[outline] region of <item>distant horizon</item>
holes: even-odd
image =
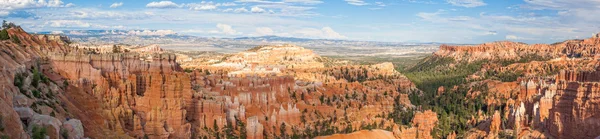
[[[530,45],[537,44],[551,44],[563,42],[569,40],[576,40],[574,39],[567,39],[550,43],[529,43],[525,42],[506,39],[502,40],[497,40],[479,43],[461,43],[439,42],[420,42],[417,40],[411,40],[398,42],[388,41],[364,40],[340,39],[315,38],[308,38],[288,36],[267,35],[261,36],[247,36],[227,37],[205,36],[196,35],[190,34],[181,34],[176,32],[172,32],[175,34],[159,35],[134,35],[137,36],[167,36],[171,35],[184,36],[188,36],[204,38],[232,39],[249,38],[277,37],[286,38],[300,39],[315,40],[323,40],[346,41],[367,42],[390,43],[406,43],[429,44],[438,44],[443,45],[441,44],[460,45],[477,45],[485,43],[499,42],[508,41],[521,43],[525,43]],[[136,29],[128,30],[115,29],[111,30],[94,29],[90,30],[59,30],[62,31],[158,31],[156,30],[140,30]],[[29,33],[38,34],[57,34],[53,31],[46,31],[32,32],[28,31]],[[597,34],[593,34],[588,37],[580,38],[576,39],[586,39],[592,37]],[[64,35],[66,34],[71,34],[70,33],[60,33]],[[86,36],[84,35],[78,35],[81,36]],[[106,35],[111,35],[110,33]],[[117,33],[113,35],[118,35]]]
[[[122,29],[127,30],[168,30],[188,35],[227,38],[246,36],[260,36],[271,35],[304,38],[337,39],[386,42],[404,42],[414,40],[422,42],[441,42],[467,44],[474,44],[502,40],[508,40],[529,43],[551,43],[571,39],[581,39],[600,32],[600,15],[591,13],[600,13],[600,1],[580,0],[575,1],[555,0],[528,0],[506,1],[478,0],[340,0],[333,1],[315,0],[235,0],[209,1],[176,0],[170,1],[148,0],[144,1],[126,0],[96,1],[60,0],[37,1],[33,0],[15,0],[0,3],[0,18],[20,24],[25,29],[32,32],[66,30]]]

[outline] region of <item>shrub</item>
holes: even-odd
[[[36,125],[34,125],[32,131],[32,139],[44,139],[47,134],[47,129],[44,127],[40,127]]]
[[[24,78],[21,74],[15,74],[14,80],[13,84],[14,82],[14,86],[16,86],[20,88],[23,86],[23,82]]]
[[[0,31],[0,40],[8,40],[10,38],[6,29],[4,29]]]
[[[14,35],[10,38],[12,38],[13,42],[17,44],[21,44],[21,42],[19,38],[15,35]]]
[[[61,129],[60,133],[62,138],[67,139],[69,138],[69,135],[67,130],[63,129]]]
[[[183,70],[185,71],[183,72],[189,73],[193,72],[193,70],[189,68],[187,68]]]
[[[4,131],[3,117],[0,115],[0,131]]]
[[[63,85],[65,89],[69,86],[69,82],[66,80],[64,80],[63,83]]]
[[[33,90],[32,92],[33,96],[37,98],[41,98],[41,92],[37,90]]]
[[[40,72],[38,72],[38,70],[34,68],[33,71],[33,78],[31,84],[33,86],[37,88],[39,84],[39,83],[42,79],[42,76]]]

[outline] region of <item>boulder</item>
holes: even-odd
[[[21,120],[29,120],[36,114],[31,108],[27,107],[15,107],[17,108],[13,108],[18,114]]]
[[[43,127],[41,128],[46,128],[46,132],[50,139],[59,139],[60,137],[60,126],[62,125],[61,121],[51,116],[45,115],[35,114],[31,119],[28,128],[29,131],[32,131],[34,126]]]
[[[70,120],[63,123],[62,128],[63,131],[61,132],[66,132],[68,136],[69,139],[80,139],[84,138],[84,131],[83,126],[80,120],[76,119],[70,119]]]

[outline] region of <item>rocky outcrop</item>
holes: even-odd
[[[163,51],[163,49],[158,45],[155,44],[151,45],[138,47],[130,48],[131,51],[141,53],[162,53]]]
[[[142,61],[140,56],[135,54],[127,53],[125,54],[76,55],[51,55],[52,64],[61,75],[72,81],[72,84],[82,88],[86,88],[85,91],[94,96],[103,103],[104,114],[109,122],[107,128],[118,131],[123,131],[134,137],[140,137],[147,136],[153,138],[165,138],[169,137],[182,138],[191,136],[191,125],[186,119],[188,116],[187,111],[192,109],[192,97],[191,80],[186,74],[182,72],[175,62],[175,57],[170,55],[158,55],[152,56],[150,61]]]
[[[0,133],[3,137],[14,138],[29,138],[30,135],[26,132],[28,124],[21,121],[47,122],[51,121],[40,121],[38,115],[36,118],[36,113],[30,107],[32,103],[32,99],[24,97],[23,94],[31,94],[31,88],[32,78],[24,78],[15,83],[15,78],[18,74],[31,75],[30,67],[37,65],[40,61],[44,61],[45,53],[53,51],[63,52],[71,50],[63,46],[64,42],[50,39],[47,37],[36,37],[29,34],[19,27],[6,28],[10,40],[0,40],[0,68],[0,126],[3,130]],[[52,87],[52,83],[45,83],[39,86],[45,86],[47,90],[42,90],[43,93],[48,90],[56,91],[57,89]],[[55,129],[59,129],[51,124],[49,126]],[[60,121],[53,121],[53,123],[60,123]],[[55,135],[59,134],[51,132]]]
[[[496,135],[500,132],[501,122],[500,112],[496,110],[494,113],[494,115],[492,116],[489,129],[490,129],[488,134]]]
[[[246,51],[240,52],[234,55],[222,56],[218,59],[214,57],[204,58],[200,61],[190,60],[195,62],[185,62],[184,67],[190,67],[198,69],[225,69],[229,70],[228,76],[239,77],[250,75],[257,75],[261,76],[270,75],[280,75],[285,72],[290,70],[295,71],[300,70],[319,69],[325,67],[321,60],[322,58],[316,54],[311,50],[301,47],[289,44],[284,45],[270,46],[259,46]],[[204,64],[197,64],[202,63]]]
[[[400,133],[396,134],[395,134],[397,138],[406,139],[417,139],[415,138],[424,139],[432,139],[431,132],[436,125],[438,121],[437,115],[436,113],[431,111],[432,110],[428,110],[424,112],[419,112],[415,113],[415,115],[412,121],[412,127],[407,129],[402,129]]]
[[[85,137],[84,134],[84,130],[83,125],[81,121],[76,119],[71,119],[63,123],[61,132],[66,132],[67,136],[70,138],[68,139],[82,139]]]
[[[28,129],[30,131],[31,131],[35,128],[45,128],[47,132],[46,131],[47,135],[48,136],[52,139],[59,139],[60,137],[60,128],[62,124],[61,121],[51,116],[45,115],[35,114],[31,119]]]
[[[365,139],[369,138],[378,139],[395,139],[395,138],[392,132],[387,131],[383,130],[373,130],[369,131],[364,130],[360,131],[359,131],[348,134],[336,134],[329,136],[318,137],[314,139]]]
[[[187,138],[224,136],[231,137],[230,128],[235,135],[245,130],[248,138],[270,138],[294,134],[309,138],[317,134],[297,134],[311,130],[327,134],[356,131],[359,127],[386,128],[398,127],[391,118],[381,117],[393,111],[395,103],[400,107],[413,108],[406,92],[415,91],[414,84],[395,70],[393,64],[385,63],[374,65],[325,67],[319,56],[304,48],[290,45],[260,47],[233,55],[222,56],[219,61],[207,61],[209,67],[193,70],[182,70],[173,54],[112,52],[109,47],[99,52],[89,48],[65,47],[66,42],[62,43],[39,41],[45,39],[53,41],[64,39],[59,37],[38,35],[34,37],[28,36],[19,36],[24,42],[17,44],[6,41],[0,44],[0,60],[3,64],[0,76],[7,80],[0,80],[1,94],[0,105],[3,127],[7,127],[1,135],[9,134],[9,138],[27,138],[28,134],[22,126],[30,127],[29,123],[34,123],[47,128],[52,139],[64,134],[72,138]],[[414,132],[415,136],[425,136],[430,123],[425,119],[417,118]],[[48,81],[37,87],[31,87],[33,71],[38,69]],[[15,75],[23,75],[24,87],[15,87]],[[157,46],[153,46],[143,50],[158,50]],[[33,95],[34,90],[41,91],[33,97],[23,95]],[[14,30],[8,33],[23,33]],[[361,76],[360,80],[353,75]]]
[[[598,115],[600,115],[597,108],[600,108],[600,96],[598,91],[600,78],[600,72],[596,71],[571,71],[563,71],[556,77],[556,94],[553,98],[554,103],[552,107],[549,111],[549,116],[547,122],[545,123],[550,135],[560,138],[593,138],[600,135],[596,130],[600,127]]]
[[[581,40],[570,40],[549,45],[545,44],[539,44],[529,45],[522,43],[504,41],[500,42],[486,43],[474,46],[457,46],[441,45],[439,50],[433,54],[436,56],[445,57],[450,57],[458,61],[496,60],[512,60],[516,61],[521,60],[531,60],[546,59],[559,58],[564,56],[577,58],[578,57],[594,57],[599,53],[598,49],[600,48],[600,38],[592,37],[592,38]]]
[[[264,127],[259,121],[257,116],[252,116],[254,117],[249,117],[247,120],[247,124],[245,128],[245,131],[246,129],[248,139],[259,139],[264,138],[263,134],[262,134],[264,131]]]

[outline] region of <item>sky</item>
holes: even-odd
[[[156,34],[180,34],[207,37],[237,37],[273,35],[288,37],[396,42],[480,43],[506,40],[530,43],[552,43],[570,39],[579,39],[588,38],[600,31],[600,0],[225,0],[203,1],[181,0],[164,1],[142,0],[0,0],[0,18],[16,23],[31,32],[54,31],[58,33],[63,30],[76,32],[78,30],[138,30],[133,33],[140,35]]]

